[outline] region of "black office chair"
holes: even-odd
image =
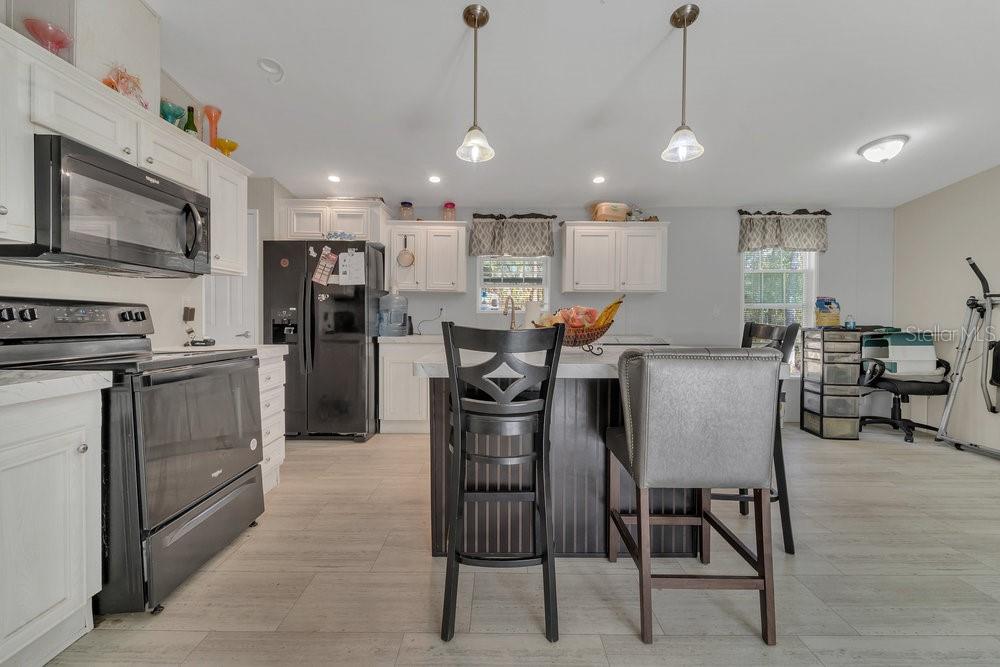
[[[916,380],[887,374],[884,360],[875,358],[864,358],[862,362],[865,368],[864,373],[859,382],[863,386],[878,390],[888,391],[893,394],[892,406],[889,417],[873,416],[861,416],[859,422],[859,432],[867,424],[882,424],[891,426],[895,430],[902,430],[904,434],[904,442],[912,443],[915,428],[919,428],[936,432],[937,427],[924,424],[902,417],[901,403],[909,403],[909,397],[914,395],[925,396],[948,395],[950,384],[947,379],[950,373],[950,364],[942,359],[936,360],[941,379],[937,381]]]
[[[798,322],[785,326],[746,322],[740,347],[747,348],[756,346],[771,347],[781,352],[783,363],[789,363],[800,328]],[[780,418],[782,412],[778,409],[774,432],[774,448],[773,455],[776,489],[771,490],[770,501],[779,503],[783,541],[786,553],[791,554],[795,553],[783,453]],[[737,494],[719,493],[712,493],[712,500],[732,500],[739,501],[740,513],[745,516],[749,514],[749,503],[754,499],[747,489],[741,488]],[[785,403],[786,397],[779,380],[779,405]]]

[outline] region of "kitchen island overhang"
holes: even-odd
[[[607,455],[603,437],[608,427],[623,425],[617,363],[624,349],[655,349],[659,346],[606,347],[600,357],[574,348],[563,348],[558,370],[552,409],[551,439],[551,464],[555,553],[564,556],[607,556]],[[450,425],[450,388],[443,348],[414,361],[414,374],[429,378],[432,552],[437,556],[445,556]],[[533,552],[533,506],[530,502],[494,501],[467,503],[464,551],[476,553],[521,554]],[[533,473],[529,465],[507,469],[468,462],[467,491],[531,491]],[[663,556],[696,556],[699,546],[697,527],[655,525],[651,529],[653,554]],[[652,512],[694,515],[697,511],[698,491],[689,489],[659,489],[649,492]],[[474,444],[490,455],[512,455],[531,446],[517,437],[477,436]],[[615,461],[621,480],[623,512],[634,512],[634,483]],[[490,376],[503,379],[521,377],[504,365]],[[463,352],[464,363],[478,363],[490,354]],[[782,366],[782,377],[787,377],[787,367]]]

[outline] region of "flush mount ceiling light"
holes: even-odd
[[[474,65],[473,88],[473,122],[456,152],[457,157],[465,161],[474,163],[487,161],[493,158],[495,154],[485,135],[478,125],[477,107],[478,103],[478,30],[487,24],[489,19],[489,13],[483,5],[473,4],[466,7],[463,11],[463,21],[474,30]]]
[[[858,149],[857,153],[865,159],[874,163],[883,163],[887,162],[899,154],[910,138],[906,135],[901,134],[884,137],[865,144]]]
[[[327,179],[331,182],[335,183],[339,183],[341,180],[340,176],[330,174]]]
[[[431,183],[436,184],[441,182],[441,178],[436,175],[432,175],[428,177],[428,181]]]
[[[595,176],[591,181],[595,184],[601,184],[605,183],[606,180],[604,176]]]
[[[682,84],[681,124],[675,131],[669,141],[668,145],[661,155],[662,160],[669,162],[684,162],[696,159],[703,154],[704,148],[698,141],[694,133],[686,123],[686,77],[687,55],[687,37],[688,27],[693,24],[701,12],[696,4],[685,4],[678,8],[671,14],[670,22],[673,27],[683,29]]]
[[[268,74],[268,80],[273,84],[281,83],[285,75],[285,71],[282,65],[277,61],[271,58],[262,57],[257,60],[258,67],[263,71]]]

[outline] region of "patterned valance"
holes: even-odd
[[[805,209],[799,209],[790,214],[773,211],[765,213],[758,211],[752,213],[748,211],[739,209],[740,221],[738,247],[739,252],[772,248],[787,250],[825,252],[828,246],[827,219],[830,213],[825,210],[811,212]]]
[[[473,214],[468,247],[470,256],[493,256],[497,255],[520,256],[554,256],[554,246],[552,222],[556,217],[532,213],[508,216],[496,214],[477,214]]]

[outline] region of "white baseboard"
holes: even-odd
[[[65,619],[10,657],[4,664],[31,667],[45,665],[81,637],[93,630],[94,626],[90,599],[88,598],[85,605],[72,613]]]
[[[380,420],[380,432],[390,434],[425,434],[429,433],[429,421],[389,420]]]

